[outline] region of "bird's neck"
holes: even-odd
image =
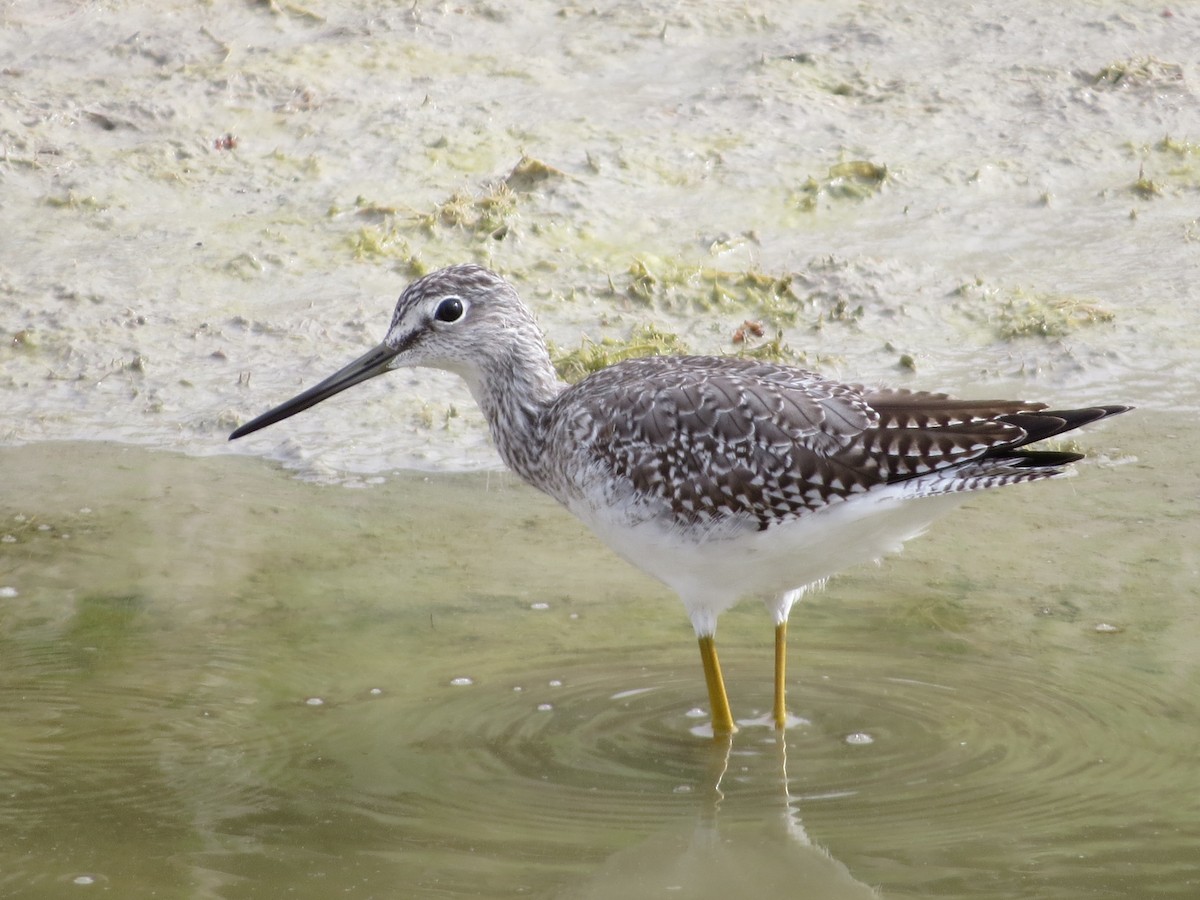
[[[470,388],[486,418],[493,441],[504,462],[526,481],[539,486],[543,479],[545,434],[544,423],[546,411],[566,385],[559,380],[547,352],[539,346],[534,353],[528,348],[520,354],[492,361],[487,370],[467,379]]]

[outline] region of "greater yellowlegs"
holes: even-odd
[[[803,591],[847,567],[891,553],[971,492],[1062,475],[1081,454],[1024,449],[1026,445],[1129,409],[1114,405],[1063,411],[1032,401],[956,400],[944,394],[850,385],[793,367],[725,357],[653,357],[625,360],[569,386],[559,381],[535,319],[508,282],[480,265],[457,265],[423,276],[403,290],[383,342],[309,390],[239,427],[229,438],[236,439],[300,412],[362,381],[401,367],[428,366],[460,374],[482,409],[499,455],[522,479],[558,500],[628,561],[664,582],[682,597],[699,642],[715,734],[736,731],[714,643],[718,615],[745,595],[763,596],[775,623],[774,723],[785,727],[786,628],[790,610]]]

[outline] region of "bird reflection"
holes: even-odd
[[[763,810],[760,792],[744,796],[737,790],[726,791],[723,785],[729,771],[733,742],[730,737],[714,741],[708,761],[709,777],[707,790],[698,796],[695,818],[655,833],[641,841],[614,854],[578,889],[564,895],[575,900],[598,900],[664,897],[680,898],[785,897],[803,900],[880,900],[882,893],[855,878],[848,868],[810,838],[801,819],[798,802],[791,796],[788,784],[786,735],[778,734],[773,737],[773,753],[748,756],[764,762],[770,759],[778,774],[777,811]]]

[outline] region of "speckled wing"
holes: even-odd
[[[702,357],[668,358],[653,357],[626,361],[597,373],[563,393],[555,407],[565,418],[554,427],[567,429],[581,471],[598,466],[605,476],[627,485],[640,496],[657,501],[682,525],[738,518],[759,528],[828,504],[833,498],[863,491],[886,478],[870,455],[846,455],[879,420],[859,390],[802,370],[747,360]]]
[[[1012,449],[1062,430],[1063,422],[1043,419],[1045,404],[1025,401],[961,400],[942,393],[918,392],[901,389],[861,389],[864,400],[875,413],[876,422],[863,434],[859,450],[877,461],[889,482],[903,480],[954,467],[1002,449]]]
[[[1083,458],[1081,453],[1024,449],[1028,445],[1078,428],[1089,423],[1128,411],[1131,406],[1109,405],[1069,410],[1051,410],[1045,404],[1025,401],[961,400],[941,394],[882,389],[864,392],[864,398],[880,417],[877,431],[864,437],[874,453],[884,460],[892,482],[910,481],[913,497],[986,489],[1065,474],[1064,466]]]
[[[1043,404],[1020,401],[965,401],[934,393],[864,388],[832,381],[805,370],[747,360],[707,357],[651,358],[626,361],[595,374],[564,392],[550,413],[550,429],[568,431],[555,437],[558,446],[574,446],[575,480],[598,472],[618,490],[623,485],[682,525],[740,520],[761,529],[890,483],[913,479],[915,495],[977,489],[1055,475],[1078,455],[1016,450],[1023,445],[1107,415],[1122,408],[1048,412]]]

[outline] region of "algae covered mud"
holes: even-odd
[[[130,896],[755,896],[1012,898],[1188,895],[1196,890],[1200,625],[1196,446],[1200,34],[1192,8],[1135,3],[753,3],[256,3],[14,3],[0,18],[0,788],[0,895],[57,898],[104,889]],[[449,376],[399,372],[230,449],[231,428],[315,382],[381,339],[401,284],[420,272],[458,261],[481,261],[513,279],[540,317],[566,375],[644,350],[764,354],[852,378],[962,393],[1137,404],[1140,410],[1080,439],[1090,458],[1078,479],[980,499],[883,567],[847,573],[795,612],[791,692],[807,722],[785,736],[745,727],[726,756],[690,735],[704,694],[679,602],[608,555],[564,513],[502,473],[465,387]],[[769,624],[750,603],[722,618],[722,656],[738,710],[769,705]]]
[[[1196,401],[1196,192],[1200,177],[1197,33],[1187,12],[1126,3],[968,5],[876,4],[527,3],[510,9],[487,4],[81,4],[9,3],[2,17],[0,276],[6,300],[0,441],[105,437],[195,453],[225,452],[220,440],[236,424],[355,355],[383,335],[392,300],[412,275],[452,262],[482,261],[518,283],[564,358],[608,341],[676,350],[768,353],[849,378],[1055,396],[1056,402],[1122,401],[1188,407]],[[331,407],[247,448],[318,476],[374,475],[398,467],[464,468],[495,465],[463,386],[434,376],[399,376],[367,401]]]

